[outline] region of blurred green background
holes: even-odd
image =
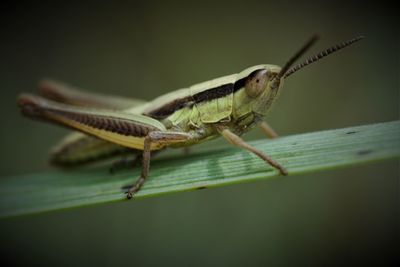
[[[46,164],[47,150],[69,130],[28,120],[20,116],[15,104],[16,95],[23,91],[34,92],[37,82],[44,77],[50,77],[94,91],[151,99],[163,93],[199,82],[239,71],[253,65],[267,63],[283,65],[313,32],[322,36],[313,52],[360,34],[366,35],[365,40],[299,72],[286,81],[281,97],[268,116],[268,121],[281,135],[285,135],[394,120],[399,119],[399,36],[395,8],[381,0],[375,4],[332,1],[328,3],[292,1],[247,1],[209,2],[138,1],[130,4],[93,2],[89,4],[65,2],[42,4],[36,2],[15,4],[2,8],[0,53],[1,103],[1,163],[0,177],[52,169]],[[315,265],[357,263],[394,263],[399,246],[399,160],[340,170],[179,194],[161,197],[11,219],[0,221],[1,253],[0,264],[17,265],[152,265],[182,264],[187,265]],[[245,136],[247,140],[265,137],[257,130]],[[212,146],[217,140],[203,146]]]

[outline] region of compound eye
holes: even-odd
[[[259,71],[258,71],[253,74],[249,75],[245,85],[245,90],[248,96],[254,98],[258,96],[266,89],[268,82],[268,71],[266,70],[261,70]]]

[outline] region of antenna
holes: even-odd
[[[289,63],[293,63],[291,62],[294,57],[288,62],[278,75],[280,79],[281,77],[286,78],[304,67],[317,61],[331,54],[352,44],[364,38],[364,36],[359,36],[349,40],[333,46],[323,51],[308,58],[304,61],[303,62],[288,70],[288,67],[285,71],[281,76],[281,73],[288,64]],[[295,56],[304,50],[305,50],[303,46],[303,49],[298,52]],[[309,48],[306,45],[305,48]]]
[[[276,81],[279,81],[286,73],[289,69],[294,63],[296,61],[316,42],[319,38],[319,36],[315,34],[310,38],[296,54],[292,56],[289,60],[284,66],[275,78]]]

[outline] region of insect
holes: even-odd
[[[292,66],[319,38],[314,35],[282,68],[275,65],[259,65],[248,68],[238,73],[218,78],[165,94],[149,102],[113,96],[93,94],[71,88],[66,85],[50,81],[39,83],[39,95],[21,94],[16,101],[23,114],[33,119],[39,119],[62,125],[80,131],[70,135],[52,151],[51,162],[57,165],[72,165],[104,157],[113,154],[131,153],[136,155],[135,161],[142,161],[141,174],[134,184],[128,187],[126,193],[128,200],[140,189],[149,173],[150,155],[167,147],[185,147],[221,136],[233,145],[252,152],[274,168],[282,175],[288,175],[287,170],[280,164],[244,141],[240,136],[259,124],[269,137],[276,137],[275,131],[262,119],[278,96],[284,80],[302,68],[362,39],[360,36],[333,46],[309,58],[297,65]]]

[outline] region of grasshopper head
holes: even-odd
[[[271,89],[271,81],[275,81],[275,78],[279,73],[281,69],[279,66],[271,65],[261,65],[260,68],[252,72],[248,75],[244,86],[246,94],[251,98],[258,98],[261,94],[266,93],[268,94]],[[280,78],[279,83],[275,84],[277,90],[280,86],[280,83],[281,79]]]
[[[326,56],[352,44],[364,38],[363,36],[359,36],[331,47],[315,55],[310,57],[301,63],[293,67],[291,66],[317,41],[318,37],[315,35],[296,53],[289,60],[282,68],[274,65],[261,65],[245,70],[240,74],[245,76],[247,71],[247,78],[244,87],[245,87],[245,91],[248,97],[256,100],[253,103],[253,112],[261,115],[265,115],[274,101],[277,97],[279,92],[283,85],[283,80],[292,74],[306,66],[321,59]]]
[[[243,77],[246,77],[243,86],[245,95],[249,102],[251,102],[252,110],[256,113],[262,115],[266,114],[273,101],[278,95],[278,93],[283,84],[283,78],[279,78],[277,83],[276,78],[282,69],[278,66],[274,65],[258,65],[243,71],[239,74]]]

